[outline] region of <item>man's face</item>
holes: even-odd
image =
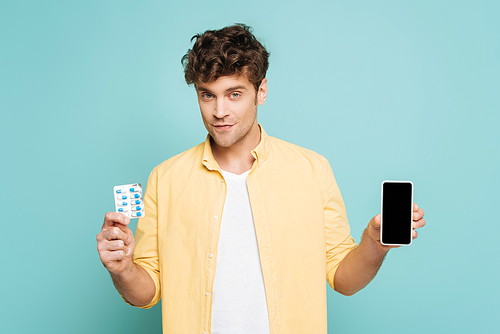
[[[207,83],[201,83],[196,85],[198,100],[204,124],[216,145],[226,148],[231,147],[236,144],[240,145],[249,140],[253,140],[256,138],[250,138],[258,134],[260,140],[260,134],[257,123],[257,106],[264,103],[267,93],[267,80],[264,78],[257,93],[253,84],[249,81],[245,75],[220,76],[217,80]]]

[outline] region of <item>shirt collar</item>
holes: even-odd
[[[269,154],[270,149],[270,145],[267,133],[259,123],[258,125],[260,129],[261,137],[260,142],[257,146],[251,153],[252,155],[257,161],[258,166],[261,166],[267,158]],[[202,162],[205,167],[210,170],[219,170],[220,168],[218,164],[213,156],[211,148],[210,138],[211,138],[209,133],[206,138],[204,146]]]

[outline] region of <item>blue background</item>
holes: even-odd
[[[191,45],[189,41],[194,34],[239,22],[247,23],[271,52],[267,103],[259,109],[259,121],[270,134],[316,151],[329,158],[344,198],[353,235],[357,242],[371,217],[380,212],[380,183],[385,179],[409,179],[415,183],[415,201],[426,210],[427,225],[412,246],[391,251],[373,283],[353,297],[343,297],[328,288],[329,333],[472,333],[496,331],[500,275],[497,240],[500,233],[498,216],[500,156],[499,114],[500,100],[500,6],[498,1],[249,1],[173,2],[159,1],[4,1],[0,1],[0,78],[1,202],[2,268],[0,278],[0,333],[161,333],[161,306],[146,311],[130,307],[120,299],[98,257],[95,239],[107,211],[115,210],[111,193],[114,185],[146,181],[152,168],[164,160],[203,141],[206,135],[193,89],[184,83],[180,59]]]

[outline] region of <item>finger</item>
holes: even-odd
[[[121,213],[113,212],[107,212],[105,216],[104,222],[102,227],[102,231],[113,226],[118,226],[120,225],[125,226],[129,224],[131,219]]]
[[[375,216],[371,219],[370,223],[373,227],[378,229],[379,227],[380,229],[381,221],[381,215],[379,214]]]
[[[413,212],[413,216],[412,214],[413,221],[417,221],[422,218],[421,217],[421,216],[419,212],[417,211],[418,212]]]
[[[125,245],[122,240],[116,240],[112,241],[105,241],[100,243],[97,248],[102,261],[110,260],[123,259],[124,257],[129,255],[130,248]]]
[[[425,213],[423,209],[419,208],[418,210],[413,212],[413,220],[417,220],[421,219],[424,215],[424,213]]]
[[[134,252],[135,246],[134,244],[130,244],[132,245],[127,245],[125,246],[125,250],[126,256],[132,256]]]
[[[380,228],[381,218],[380,214],[378,214],[371,219],[368,225],[367,231],[369,236],[374,240],[378,241],[380,238]]]
[[[128,238],[129,239],[125,240],[125,244],[128,245],[134,241],[134,235],[132,231],[129,227],[125,226],[125,231],[124,231],[128,236]]]
[[[418,232],[415,230],[413,230],[412,233],[412,238],[415,239],[418,237]]]
[[[418,203],[413,203],[413,212],[417,212],[419,208],[417,204]]]
[[[413,229],[421,228],[422,227],[426,225],[426,222],[424,218],[421,219],[413,222]]]
[[[122,240],[123,243],[128,246],[129,245],[134,242],[134,236],[132,231],[130,228],[126,227],[127,230],[124,232],[118,227],[114,226],[113,227],[105,230],[99,233],[96,237],[96,239],[99,246],[99,243],[111,240]],[[121,231],[122,233],[119,232]]]
[[[123,240],[113,240],[109,241],[105,241],[98,245],[98,249],[104,251],[115,251],[120,250],[124,251],[126,247],[125,242],[124,244]]]
[[[124,259],[126,255],[126,252],[123,250],[116,250],[118,251],[113,251],[103,252],[103,254],[101,258],[101,260],[103,263],[104,264],[110,265],[110,263],[108,262],[115,261],[119,261]]]
[[[126,233],[121,229],[118,227],[114,226],[101,232],[104,240],[121,240],[126,244],[128,244],[132,241],[129,239],[132,239],[128,233]]]

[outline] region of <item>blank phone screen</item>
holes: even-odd
[[[382,212],[382,243],[387,244],[394,244],[407,245],[411,243],[412,217],[412,184],[408,182],[385,182],[383,185]]]

